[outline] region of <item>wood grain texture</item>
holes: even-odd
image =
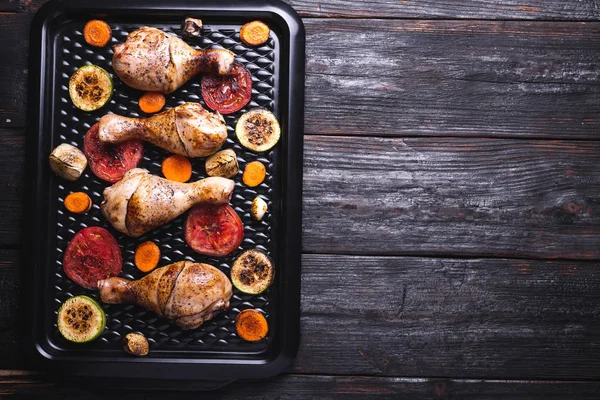
[[[288,2],[303,16],[331,17],[370,18],[394,18],[459,19],[463,18],[474,19],[563,20],[597,20],[600,16],[600,3],[595,0],[589,1],[547,0],[469,0],[463,1],[441,0],[371,0],[367,1],[337,0],[322,1],[316,0],[292,0]]]
[[[29,38],[29,28],[32,16],[31,14],[12,14],[0,13],[0,61],[0,108],[0,127],[25,127],[25,119],[27,88],[27,76],[28,72],[27,57]]]
[[[587,259],[600,259],[600,164],[598,160],[600,141],[539,141],[492,139],[420,138],[399,139],[305,136],[303,200],[303,250],[312,253],[337,253],[411,255],[441,255]]]
[[[300,351],[289,372],[305,374],[404,376],[450,376],[458,378],[527,379],[598,379],[600,375],[600,272],[599,262],[454,259],[320,255],[304,255],[302,261],[301,334]],[[17,253],[8,251],[2,255],[0,305],[0,368],[21,368],[14,339],[17,322]]]
[[[600,24],[528,22],[344,20],[306,20],[307,37],[306,98],[306,132],[312,134],[399,136],[446,136],[572,138],[597,138],[600,118],[600,94],[597,44],[600,39]]]
[[[600,40],[600,23],[499,22],[487,21],[411,21],[310,19],[305,21],[307,32],[306,97],[305,132],[311,134],[398,136],[523,137],[532,138],[597,139],[600,122],[600,93],[597,44]],[[23,127],[25,123],[26,89],[26,50],[30,14],[0,15],[0,29],[4,33],[0,56],[9,62],[0,63],[0,127]]]
[[[302,264],[301,347],[292,371],[298,372],[404,376],[436,376],[505,378],[583,378],[596,379],[600,377],[600,348],[596,345],[600,339],[600,263],[553,261],[428,259],[430,258],[304,255]]]
[[[21,231],[22,227],[23,205],[24,172],[25,164],[24,156],[25,140],[25,134],[23,129],[17,130],[10,130],[0,129],[0,208],[2,211],[2,218],[0,218],[0,248],[8,246],[12,247],[20,245]]]
[[[405,0],[401,1],[387,0],[374,0],[358,2],[350,0],[330,0],[326,1],[308,0],[284,0],[288,4],[292,5],[301,16],[331,17],[372,18],[435,18],[454,19],[458,18],[479,19],[513,19],[536,20],[540,19],[563,20],[598,20],[600,16],[600,4],[597,0],[580,1],[558,0],[466,0],[462,1],[440,0]],[[34,12],[46,1],[42,0],[0,0],[0,11],[25,12]]]
[[[19,303],[19,291],[20,283],[18,275],[19,256],[17,251],[13,250],[0,250],[0,369],[5,368],[22,368],[24,364],[19,353],[18,347],[19,335],[18,329]],[[0,396],[2,393],[2,389],[0,389]]]
[[[314,253],[392,254],[401,255],[454,255],[586,259],[600,259],[600,165],[597,161],[600,143],[580,141],[537,141],[494,139],[413,138],[398,139],[306,136],[304,154],[303,251]],[[0,130],[0,187],[4,194],[0,198],[0,206],[7,211],[0,221],[0,246],[15,246],[20,243],[23,175],[23,130]]]
[[[513,398],[524,400],[563,400],[569,396],[575,396],[579,400],[596,400],[600,384],[591,382],[527,381],[489,381],[481,380],[393,378],[357,376],[351,377],[329,376],[282,375],[268,381],[256,382],[237,382],[215,392],[210,392],[209,397],[215,400],[232,398],[241,399],[307,399],[311,398],[328,399],[384,399],[425,400],[457,399],[472,400],[495,400]],[[11,376],[0,377],[0,395],[13,395],[17,398],[33,397],[43,395],[44,399],[74,400],[78,399],[87,400],[111,398],[111,399],[144,400],[175,398],[182,400],[203,398],[206,393],[192,392],[128,392],[72,386],[44,381],[43,377],[19,371]]]

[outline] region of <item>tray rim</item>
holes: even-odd
[[[28,239],[22,245],[21,292],[21,310],[27,310],[22,319],[22,349],[30,366],[63,377],[102,378],[125,379],[157,379],[155,386],[165,388],[164,380],[184,382],[195,381],[201,383],[199,388],[218,387],[233,380],[271,377],[283,371],[294,359],[299,346],[301,237],[303,132],[305,33],[303,23],[291,6],[277,0],[231,0],[224,4],[216,0],[206,0],[201,3],[193,3],[187,0],[176,0],[166,3],[160,0],[130,0],[126,2],[107,0],[98,5],[90,0],[51,0],[43,5],[33,17],[30,34],[26,156],[26,195],[28,211],[24,219],[23,236]],[[229,13],[238,13],[233,17],[239,19],[241,13],[249,20],[267,16],[279,24],[285,44],[281,49],[281,61],[279,105],[286,103],[285,110],[280,110],[280,117],[286,119],[288,128],[287,148],[282,148],[283,178],[288,183],[280,195],[285,204],[282,214],[280,253],[286,266],[281,282],[286,291],[278,296],[279,307],[284,310],[278,317],[282,319],[280,336],[281,346],[273,358],[262,360],[222,359],[216,358],[198,359],[172,358],[168,360],[152,359],[132,359],[124,364],[114,360],[99,361],[57,360],[43,350],[36,338],[36,318],[42,299],[35,297],[42,280],[35,278],[36,267],[42,263],[44,240],[40,223],[48,218],[43,212],[44,178],[45,163],[42,133],[47,104],[41,102],[51,85],[44,82],[50,73],[42,68],[48,64],[48,24],[55,18],[67,12],[96,14],[127,13],[181,16],[191,12],[213,17],[227,17]]]

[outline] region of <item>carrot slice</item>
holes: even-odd
[[[142,111],[146,113],[155,113],[161,110],[165,105],[166,101],[165,97],[162,93],[158,92],[147,92],[139,98],[139,106]]]
[[[112,31],[110,27],[106,22],[99,20],[90,20],[85,26],[83,32],[85,41],[89,44],[96,47],[103,47],[107,45],[110,41],[112,37]]]
[[[155,243],[151,241],[147,241],[139,245],[136,249],[134,258],[134,262],[136,266],[140,271],[144,272],[148,272],[153,270],[157,266],[160,259],[160,249]]]
[[[264,23],[260,21],[252,21],[242,26],[240,32],[240,38],[243,43],[250,46],[255,46],[263,44],[267,41],[269,37],[270,31],[269,27]]]
[[[171,155],[164,160],[162,164],[162,170],[163,174],[167,179],[178,182],[187,182],[191,177],[192,173],[192,169],[191,162],[185,157],[178,155]]]
[[[252,309],[247,309],[240,312],[236,318],[236,330],[239,337],[247,341],[258,341],[264,339],[268,332],[268,324],[266,318],[259,311]]]
[[[266,174],[266,169],[264,165],[259,161],[254,161],[247,164],[243,174],[242,179],[245,184],[250,187],[254,187],[260,185],[264,181]]]
[[[70,212],[78,214],[84,213],[90,210],[92,206],[92,201],[90,197],[86,193],[82,192],[75,192],[68,195],[64,200],[64,205]]]

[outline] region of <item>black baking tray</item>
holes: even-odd
[[[304,76],[304,29],[301,21],[291,7],[278,1],[231,1],[82,0],[51,0],[37,12],[32,23],[30,47],[27,148],[27,207],[23,251],[23,301],[25,310],[23,344],[30,366],[60,377],[95,380],[120,386],[153,388],[200,388],[216,386],[239,379],[265,378],[280,373],[294,360],[299,341],[300,275]],[[241,184],[241,172],[234,178],[236,185],[231,203],[244,222],[245,240],[230,257],[213,258],[196,254],[184,244],[182,227],[184,216],[139,238],[130,238],[114,230],[102,216],[99,208],[104,188],[110,185],[95,177],[88,168],[78,181],[71,183],[54,176],[49,169],[48,154],[60,143],[67,142],[82,148],[84,134],[106,111],[128,116],[146,117],[136,105],[141,92],[124,85],[111,71],[112,45],[124,41],[129,32],[146,24],[178,34],[181,21],[186,16],[202,18],[204,25],[201,38],[184,39],[195,48],[226,48],[236,53],[236,60],[252,72],[253,90],[251,102],[242,110],[226,117],[229,136],[224,148],[234,148],[242,170],[249,161],[260,160],[267,166],[267,180],[255,189]],[[163,252],[159,267],[184,259],[210,263],[227,274],[234,259],[243,250],[259,247],[270,254],[276,265],[275,281],[268,291],[260,295],[245,295],[235,289],[230,308],[196,330],[185,331],[137,305],[103,305],[107,315],[107,327],[102,336],[92,343],[81,345],[70,344],[58,334],[55,323],[58,306],[71,295],[85,294],[98,298],[96,291],[83,289],[67,278],[62,269],[62,253],[75,232],[92,225],[105,227],[117,238],[123,254],[123,277],[137,279],[143,276],[133,265],[133,251],[140,242],[154,240]],[[69,100],[67,88],[70,76],[80,65],[98,64],[112,74],[115,88],[110,104],[97,111],[88,113],[76,109]],[[282,139],[272,151],[258,154],[241,148],[232,129],[241,113],[256,107],[265,107],[278,115],[282,128]],[[270,330],[266,340],[255,343],[244,342],[235,335],[234,320],[239,311],[247,308],[261,309],[267,317]],[[82,34],[83,25],[92,18],[105,19],[114,30],[110,46],[100,49],[85,45]],[[267,44],[254,48],[246,47],[238,38],[241,25],[257,18],[271,27],[271,36]],[[142,331],[149,339],[152,352],[145,358],[129,357],[121,351],[121,338],[130,331]],[[95,203],[90,212],[82,216],[69,214],[61,201],[72,191],[86,191]],[[167,97],[167,108],[188,101],[202,102],[199,75]],[[142,167],[160,176],[160,163],[168,153],[145,142]],[[249,213],[250,203],[258,194],[267,200],[270,211],[262,222],[253,221]],[[205,177],[204,159],[193,159],[193,181]]]

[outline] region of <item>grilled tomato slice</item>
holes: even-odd
[[[107,231],[103,228],[99,227],[88,227],[79,231],[68,244],[63,259],[63,267],[64,271],[69,278],[81,286],[88,289],[95,289],[99,280],[119,275],[122,268],[122,257],[120,249],[115,238]]]
[[[191,209],[187,218],[185,225],[185,239],[187,243],[192,249],[201,254],[212,256],[225,256],[236,250],[243,240],[244,231],[241,219],[233,208],[227,204],[223,205],[218,205],[200,204]]]
[[[252,90],[252,81],[250,73],[241,65],[234,63],[231,70],[230,74],[221,76],[213,75],[207,75],[202,80],[202,96],[207,106],[212,109],[224,114],[231,114],[243,108],[250,101]]]
[[[104,143],[99,140],[99,124],[95,123],[87,132],[84,139],[84,152],[88,160],[88,163],[92,171],[97,177],[110,183],[115,183],[123,178],[124,175],[127,171],[136,167],[142,159],[143,155],[143,145],[141,141],[133,139],[120,143],[113,144],[109,143]]]

